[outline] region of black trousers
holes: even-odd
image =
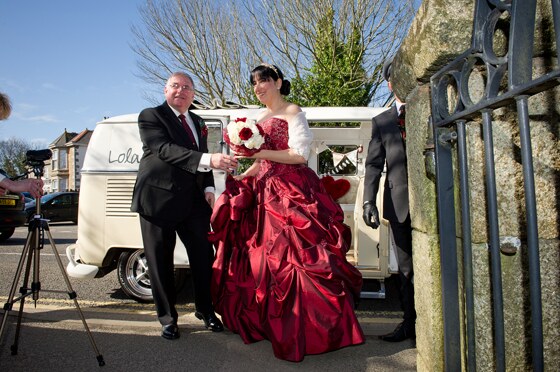
[[[176,324],[178,317],[176,309],[176,294],[174,278],[174,252],[177,234],[186,248],[192,276],[196,311],[207,313],[213,311],[210,290],[210,286],[212,271],[212,264],[214,255],[212,246],[208,240],[210,209],[206,210],[200,210],[179,223],[174,223],[140,215],[140,222],[144,247],[149,273],[151,286],[157,313],[158,319],[162,325]]]
[[[391,221],[390,223],[393,240],[395,244],[399,275],[399,285],[401,306],[404,313],[403,318],[406,325],[414,327],[416,316],[414,301],[413,272],[412,249],[412,232],[410,215],[409,214],[403,223],[395,222]]]

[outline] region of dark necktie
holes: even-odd
[[[182,125],[194,147],[194,148],[198,149],[197,143],[195,139],[194,135],[191,129],[186,120],[186,119],[185,115],[181,114],[180,113],[179,117],[181,121]]]
[[[406,140],[406,136],[405,119],[406,112],[405,107],[405,105],[401,105],[399,109],[398,122],[399,127],[403,141]]]

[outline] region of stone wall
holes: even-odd
[[[432,75],[471,46],[475,0],[424,0],[406,38],[395,56],[393,67],[393,88],[398,97],[407,97],[407,146],[414,253],[415,287],[416,292],[418,371],[444,371],[444,361],[441,284],[435,185],[426,175],[423,153],[428,133],[427,125],[431,107],[429,80]],[[531,345],[524,192],[516,107],[512,106],[495,110],[493,114],[493,127],[498,199],[499,231],[503,248],[511,248],[513,255],[501,255],[506,341],[506,366],[508,371],[520,371],[531,370]],[[560,126],[560,91],[558,87],[529,98],[529,108],[537,203],[543,313],[543,327],[545,370],[556,370],[560,364],[560,270],[560,148],[559,144]],[[484,185],[484,145],[482,140],[481,119],[477,118],[467,124],[467,140],[471,199],[477,371],[495,371],[492,323],[492,309],[486,202],[486,191]],[[534,77],[557,68],[550,0],[539,0],[534,57]],[[466,363],[465,327],[463,323],[462,342],[464,371]],[[459,205],[456,201],[456,221],[461,222]],[[457,232],[460,257],[460,227]],[[456,174],[456,195],[458,195],[458,178]],[[462,262],[459,256],[460,276]]]

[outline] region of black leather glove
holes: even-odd
[[[363,219],[366,224],[374,229],[378,228],[380,224],[379,217],[379,213],[377,208],[374,202],[369,201],[363,204]]]

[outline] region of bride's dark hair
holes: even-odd
[[[266,64],[262,64],[252,69],[250,76],[250,81],[251,85],[255,84],[256,80],[270,78],[275,81],[279,79],[283,82],[280,89],[280,94],[287,96],[290,92],[291,85],[290,81],[286,80],[283,75],[281,71],[274,65]]]

